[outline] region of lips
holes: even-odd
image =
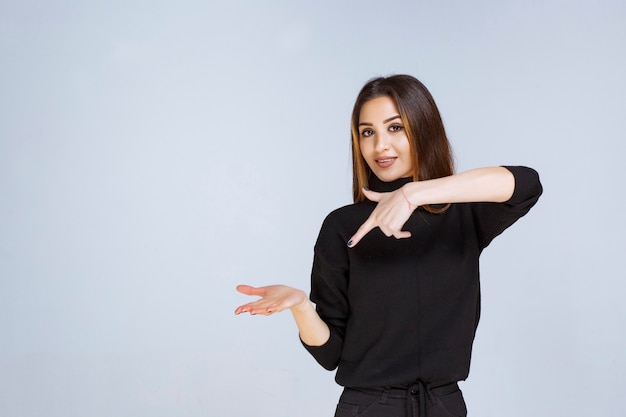
[[[378,158],[374,160],[379,167],[383,168],[391,166],[391,165],[396,161],[397,157],[386,157],[382,158]]]

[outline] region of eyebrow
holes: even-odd
[[[383,120],[383,124],[385,124],[397,118],[400,118],[400,115],[396,115],[394,116],[389,118],[385,120]],[[362,122],[358,124],[360,125],[359,126],[363,125],[367,126],[371,126],[373,125],[372,123]]]

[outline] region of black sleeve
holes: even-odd
[[[326,369],[331,370],[335,369],[338,365],[342,350],[346,324],[349,313],[349,305],[347,295],[349,264],[346,243],[336,230],[331,213],[326,219],[323,224],[315,246],[315,252],[311,278],[311,301],[316,304],[316,309],[319,315],[330,328],[330,338],[323,346],[309,346],[303,343],[304,346],[317,361],[321,365]]]
[[[501,203],[476,203],[472,204],[472,209],[474,221],[476,226],[478,242],[481,249],[486,247],[497,236],[523,216],[535,205],[542,193],[543,189],[537,172],[531,168],[520,166],[505,166],[513,175],[515,179],[515,186],[514,191],[511,197],[508,201]]]

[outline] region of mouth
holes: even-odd
[[[383,168],[391,166],[395,161],[396,161],[397,157],[387,157],[383,158],[379,158],[375,159],[376,164],[381,167]]]

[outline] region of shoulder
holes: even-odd
[[[316,246],[327,246],[334,242],[340,242],[342,246],[353,235],[360,226],[369,216],[376,204],[369,202],[362,202],[348,205],[338,208],[330,212],[324,219],[321,226]]]
[[[363,222],[369,216],[375,207],[375,203],[369,202],[359,202],[340,207],[330,212],[324,219],[322,227],[336,227],[339,225],[343,225],[346,223],[358,222],[360,218]]]

